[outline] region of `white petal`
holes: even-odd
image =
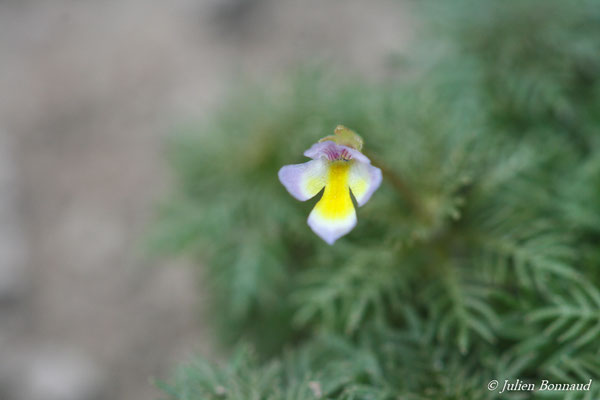
[[[361,206],[365,204],[380,185],[382,180],[382,173],[380,169],[369,164],[359,162],[355,162],[350,168],[349,179],[349,185],[352,192],[357,201],[358,205]]]
[[[327,175],[327,162],[321,158],[317,160],[312,160],[302,164],[287,165],[280,169],[278,175],[281,182],[292,196],[301,201],[307,200],[313,197],[321,191],[325,184]]]
[[[332,246],[336,240],[350,232],[356,225],[357,219],[354,209],[344,218],[331,219],[324,216],[318,212],[315,207],[308,217],[308,224],[313,231],[326,242]]]

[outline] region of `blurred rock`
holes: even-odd
[[[229,29],[240,29],[243,24],[245,23],[249,16],[255,12],[258,6],[264,0],[222,0],[214,5],[215,9],[215,17],[218,23],[223,24],[223,26]]]
[[[107,398],[106,379],[104,374],[99,367],[86,357],[71,350],[49,350],[45,349],[16,360],[18,375],[14,380],[16,384],[12,391],[14,400],[96,400]]]

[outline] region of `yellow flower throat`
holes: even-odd
[[[323,195],[315,207],[315,210],[319,212],[322,216],[328,219],[339,219],[347,217],[354,209],[350,195],[350,191],[348,181],[349,173],[351,162],[340,160],[331,162],[328,170],[327,179]]]

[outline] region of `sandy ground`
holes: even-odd
[[[168,191],[169,177],[163,158],[164,140],[178,121],[207,116],[240,76],[269,82],[269,78],[301,63],[326,60],[342,71],[376,78],[387,73],[386,56],[405,49],[410,36],[409,19],[399,1],[282,0],[172,1],[133,0],[95,1],[0,0],[0,400],[154,399],[161,395],[149,382],[150,377],[166,377],[173,366],[195,353],[213,353],[202,316],[202,292],[188,260],[150,260],[139,243],[152,218],[153,204]]]

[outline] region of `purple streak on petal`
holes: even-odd
[[[346,149],[350,155],[350,158],[362,163],[370,164],[370,159],[363,154],[359,151],[355,149],[345,146],[339,146]]]
[[[303,153],[305,156],[315,159],[325,157],[330,160],[334,160],[343,158],[348,159],[354,159],[360,162],[366,163],[370,163],[369,159],[357,150],[343,145],[339,145],[332,141],[327,141],[316,143]]]
[[[317,159],[324,157],[330,160],[337,158],[337,145],[332,141],[325,141],[323,142],[315,143],[307,150],[304,153],[305,156],[310,158]]]

